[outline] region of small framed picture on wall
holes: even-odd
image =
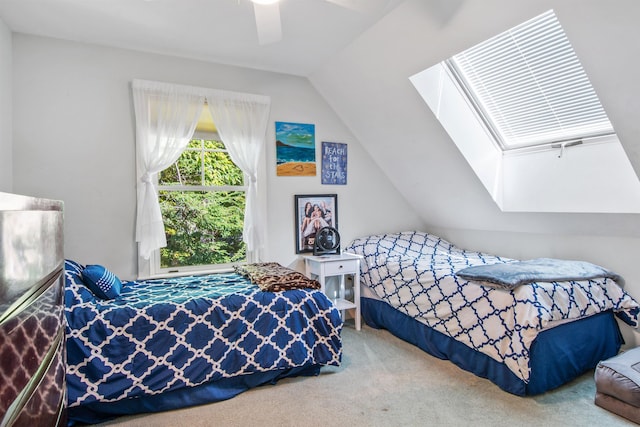
[[[342,143],[328,142],[322,141],[322,150],[321,183],[325,185],[329,184],[338,185],[346,185],[347,181],[347,144]]]
[[[332,227],[337,229],[337,194],[323,194],[321,195],[295,195],[295,200],[294,204],[295,208],[296,232],[296,253],[300,253],[313,252],[315,235],[320,228],[325,227]]]

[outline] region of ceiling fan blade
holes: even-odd
[[[254,3],[254,11],[257,31],[259,44],[262,45],[268,44],[280,41],[282,38],[282,34],[279,4],[277,3],[267,5],[263,5]]]

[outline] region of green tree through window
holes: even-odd
[[[244,174],[231,160],[223,142],[211,139],[193,139],[177,161],[159,174],[159,199],[164,222],[167,241],[167,247],[160,249],[160,268],[165,269],[223,264],[244,260],[246,256],[246,249],[242,238],[246,188],[244,184]]]

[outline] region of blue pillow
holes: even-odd
[[[98,297],[104,299],[115,299],[120,293],[122,286],[120,279],[102,265],[87,265],[82,272],[83,283]]]

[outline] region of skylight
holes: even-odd
[[[614,130],[592,86],[554,12],[551,10],[452,57],[446,63],[486,126],[503,150],[550,144],[564,144],[590,138],[615,134]]]
[[[593,89],[554,14],[550,11],[462,53],[450,61],[443,61],[409,77],[411,82],[499,208],[505,212],[593,212],[640,213],[640,182]]]

